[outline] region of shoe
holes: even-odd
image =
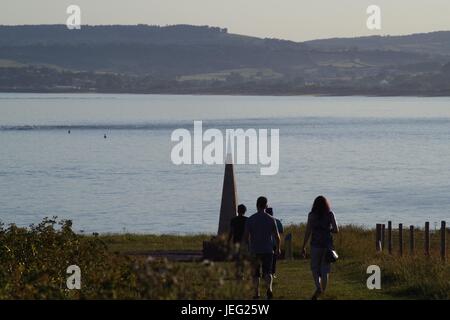
[[[273,292],[269,290],[268,289],[266,294],[267,296],[267,300],[272,300],[273,298]]]
[[[311,299],[312,300],[318,300],[318,298],[321,294],[322,293],[321,290],[316,290],[314,294]]]

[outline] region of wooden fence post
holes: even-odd
[[[385,224],[382,224],[381,229],[381,247],[383,251],[385,247]]]
[[[429,222],[425,222],[425,243],[424,245],[425,255],[428,256],[430,255],[430,224]]]
[[[410,255],[414,255],[415,246],[414,231],[414,227],[412,224],[410,227],[410,240],[409,247]]]
[[[440,248],[441,258],[444,262],[446,259],[446,223],[445,221],[441,221],[441,243]]]
[[[399,253],[401,257],[403,254],[403,224],[400,223],[399,226]]]
[[[285,244],[285,259],[288,260],[293,260],[292,240],[292,234],[290,233],[285,236],[284,246]]]
[[[378,252],[382,251],[381,242],[381,224],[376,224],[376,244],[375,242],[376,251]]]
[[[392,222],[390,221],[388,221],[388,250],[389,254],[392,254],[392,247],[393,249],[392,242]]]

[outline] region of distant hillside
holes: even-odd
[[[180,45],[201,44],[212,44],[214,43],[223,45],[228,44],[240,45],[252,43],[253,44],[262,44],[265,42],[260,39],[248,36],[234,35],[228,33],[227,29],[223,28],[204,26],[178,25],[168,26],[132,25],[105,25],[95,26],[83,25],[80,30],[70,30],[64,25],[21,25],[17,26],[0,26],[0,46],[23,46],[41,44],[47,45],[62,44],[69,44],[73,45],[84,44],[102,45],[107,44],[127,44],[136,43],[148,45],[161,45],[176,44]]]
[[[37,26],[0,26],[0,59],[12,60],[18,63],[34,65],[50,65],[73,70],[114,72],[138,74],[156,74],[167,77],[181,75],[214,72],[227,69],[252,68],[273,68],[280,70],[288,66],[299,67],[312,64],[304,45],[288,41],[265,39],[229,34],[225,29],[203,26],[191,26],[181,25],[164,27],[139,25],[135,26],[84,26],[79,30],[68,30],[64,25],[41,25]]]
[[[441,32],[391,37],[368,37],[316,40],[300,43],[284,40],[253,37],[228,33],[227,29],[206,26],[177,25],[164,27],[143,25],[82,26],[81,30],[69,30],[63,25],[27,25],[23,26],[0,26],[0,91],[69,92],[125,92],[204,93],[301,94],[305,93],[338,94],[429,94],[446,95],[450,90],[449,64],[450,60],[450,32]]]
[[[433,55],[450,55],[450,31],[441,31],[437,32],[425,33],[402,36],[375,36],[352,38],[335,38],[309,41],[305,42],[309,47],[319,49],[330,50],[356,48],[363,50],[391,50],[409,52],[423,53]]]

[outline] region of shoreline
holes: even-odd
[[[92,95],[135,95],[142,96],[146,95],[165,96],[214,96],[237,97],[314,97],[318,98],[325,97],[349,97],[372,98],[450,98],[450,92],[445,94],[417,94],[413,93],[409,94],[386,94],[352,93],[348,94],[344,93],[340,94],[334,93],[266,93],[268,94],[260,93],[237,93],[209,92],[130,92],[113,92],[91,91],[54,91],[30,90],[6,91],[0,90],[0,94],[49,94],[64,95],[69,94]]]

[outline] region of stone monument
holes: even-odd
[[[237,193],[235,177],[234,172],[233,157],[231,152],[230,145],[229,141],[227,141],[227,154],[226,158],[222,194],[218,231],[218,236],[228,234],[229,230],[230,224],[231,219],[237,215]]]

